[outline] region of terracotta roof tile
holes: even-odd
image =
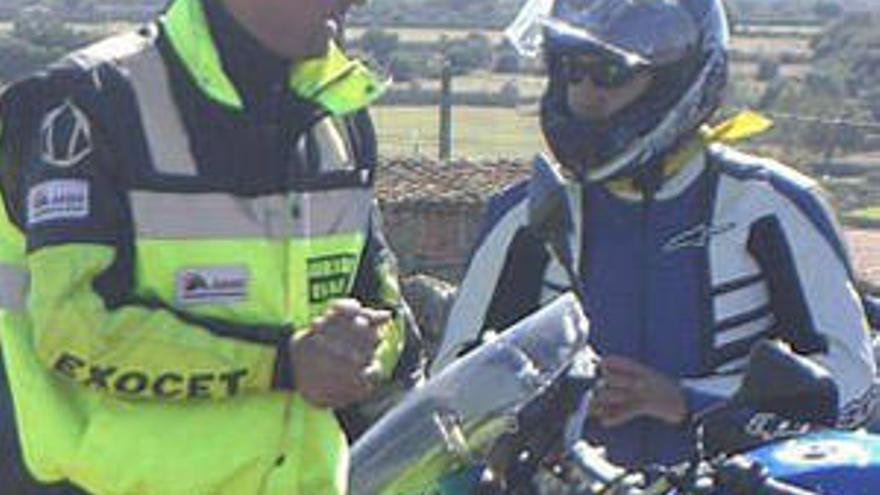
[[[475,162],[459,161],[444,163],[412,159],[414,160],[392,160],[381,163],[378,175],[377,187],[378,195],[384,202],[393,204],[418,203],[448,206],[482,204],[493,195],[511,184],[528,177],[530,170],[530,165],[524,162],[505,161],[497,162]]]

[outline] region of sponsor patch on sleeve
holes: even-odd
[[[51,180],[36,185],[29,190],[27,201],[27,224],[31,226],[51,221],[81,219],[86,218],[90,215],[89,198],[89,183],[83,180],[71,179]]]

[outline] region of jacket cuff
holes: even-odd
[[[275,369],[272,384],[272,388],[276,390],[295,391],[294,372],[294,364],[291,357],[290,348],[290,336],[280,340],[276,348],[276,354]]]

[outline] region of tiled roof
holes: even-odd
[[[442,163],[419,159],[411,160],[392,160],[381,163],[378,174],[377,189],[380,199],[387,204],[416,204],[450,206],[484,204],[487,199],[504,188],[529,176],[531,168],[528,163],[507,161],[478,163],[462,161]]]
[[[872,290],[880,290],[880,230],[848,229],[847,234],[856,271],[862,280],[868,284]]]

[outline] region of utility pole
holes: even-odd
[[[442,52],[442,62],[441,83],[440,106],[439,139],[439,160],[446,163],[450,160],[452,153],[452,72],[451,63],[447,54],[444,42],[444,48]]]

